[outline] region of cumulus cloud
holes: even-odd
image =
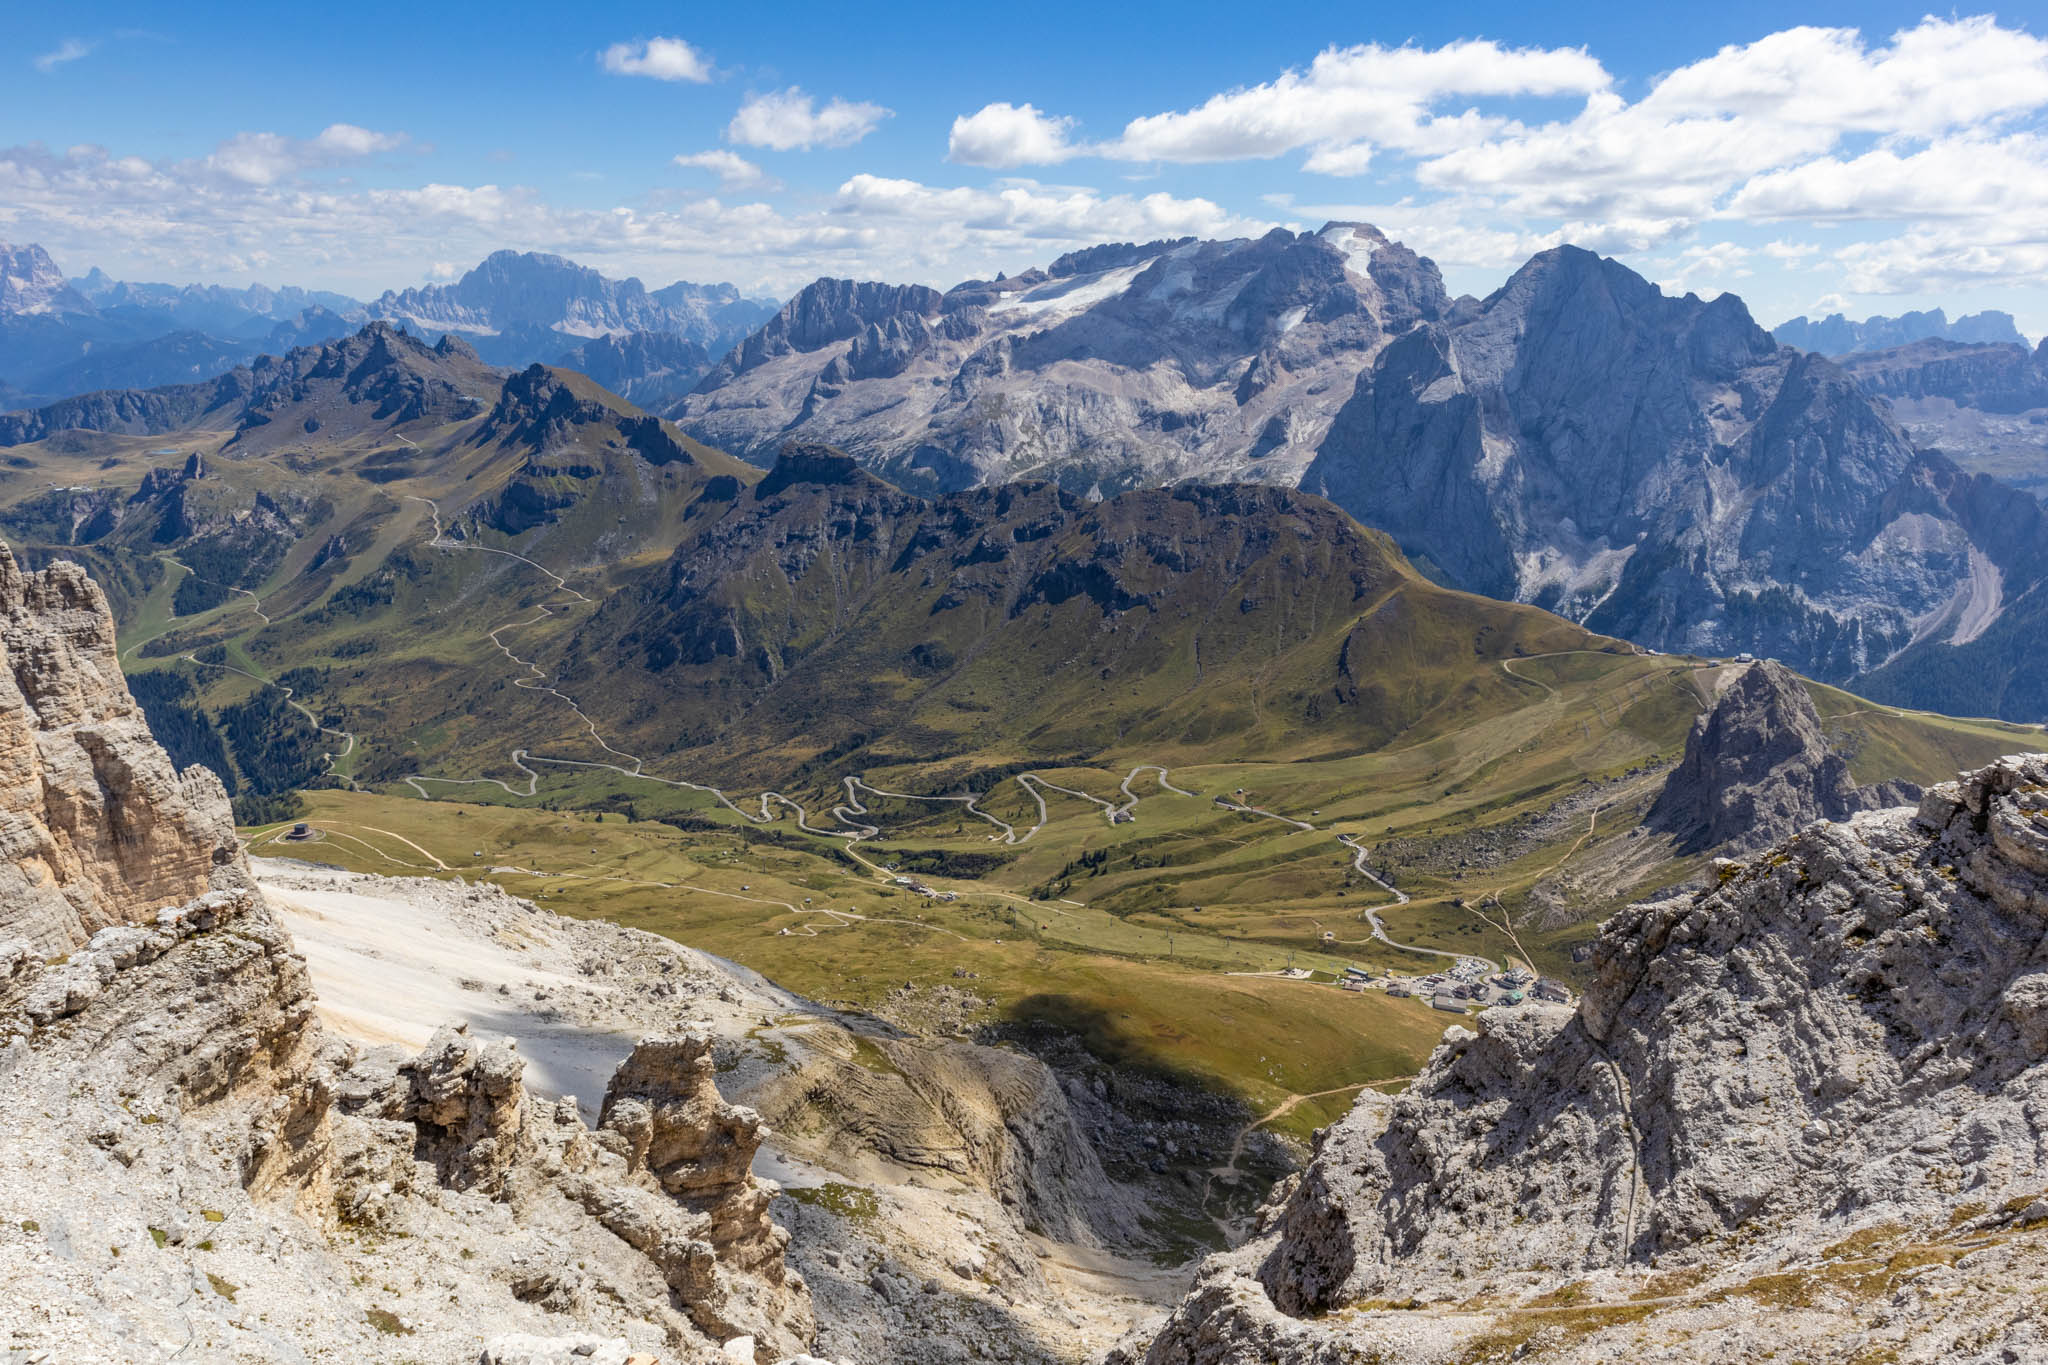
[[[784,151],[853,145],[871,133],[893,111],[872,103],[852,102],[836,96],[820,108],[813,98],[795,86],[783,90],[748,96],[728,127],[726,137],[735,143]]]
[[[621,42],[610,45],[598,57],[603,70],[613,74],[645,77],[671,82],[708,83],[715,74],[707,57],[685,40],[675,37],[655,37],[642,42]]]
[[[721,189],[772,189],[775,183],[758,165],[727,149],[711,149],[703,152],[673,157],[673,163],[679,167],[707,170],[717,176]]]
[[[312,139],[298,139],[271,132],[242,133],[222,143],[198,165],[224,178],[250,185],[266,185],[307,170],[330,166],[403,147],[410,141],[405,134],[377,132],[351,124],[334,123]]]
[[[1487,136],[1421,161],[1415,175],[1425,185],[1501,196],[1508,211],[1537,215],[1634,213],[1702,219],[1718,216],[1767,221],[1795,218],[1886,219],[1917,215],[1953,186],[1970,196],[1958,211],[1971,212],[1999,196],[1988,175],[1974,173],[1972,160],[1990,154],[1999,172],[2039,181],[2045,164],[2038,138],[1996,138],[2004,122],[2048,106],[2048,42],[1983,17],[1949,20],[1930,17],[1876,45],[1852,29],[1796,28],[1733,47],[1667,74],[1633,105],[1610,91],[1597,92],[1573,118]],[[1861,156],[1842,158],[1845,143],[1875,139],[1879,146]],[[1924,176],[1917,203],[1908,179]]]
[[[1136,118],[1102,151],[1126,161],[1209,162],[1276,157],[1304,149],[1311,151],[1305,169],[1330,174],[1358,174],[1367,166],[1374,146],[1420,155],[1448,149],[1514,126],[1508,119],[1467,110],[1440,116],[1435,106],[1451,98],[1586,95],[1607,90],[1612,80],[1599,62],[1582,49],[1507,48],[1486,40],[1463,40],[1432,49],[1371,44],[1324,50],[1305,71],[1290,70],[1271,82],[1216,95],[1197,108]]]
[[[1133,118],[1113,139],[1077,143],[1070,121],[1028,105],[992,104],[954,121],[949,153],[956,162],[1008,168],[1091,156],[1158,163],[1220,162],[1299,155],[1306,173],[1345,177],[1386,169],[1406,174],[1426,193],[1504,225],[1554,224],[1632,249],[1651,249],[1713,221],[1959,221],[2041,211],[2048,184],[2048,141],[2024,124],[2048,109],[2048,41],[1987,16],[1930,18],[1876,40],[1852,28],[1800,26],[1727,47],[1656,78],[1638,99],[1628,99],[1595,56],[1579,48],[1515,48],[1480,39],[1434,47],[1364,45],[1328,48],[1306,66],[1183,109]],[[1527,122],[1532,100],[1570,100],[1563,115]]]
[[[883,220],[922,224],[919,232],[933,240],[964,244],[976,236],[991,235],[1068,244],[1118,239],[1148,239],[1187,235],[1215,237],[1256,233],[1271,225],[1234,216],[1206,198],[1180,198],[1161,192],[1142,196],[1102,194],[1092,188],[1052,186],[1020,180],[992,188],[934,187],[915,181],[859,173],[839,186],[834,213],[868,222]]]
[[[66,38],[52,51],[40,54],[33,58],[33,66],[42,74],[51,74],[64,65],[78,60],[88,55],[92,50],[92,44],[76,38]]]
[[[954,121],[952,159],[994,166],[1050,164],[1084,152],[1120,160],[1195,163],[1271,158],[1306,150],[1305,170],[1328,175],[1357,175],[1368,169],[1375,146],[1413,154],[1441,151],[1516,125],[1469,109],[1441,114],[1436,107],[1452,98],[1584,95],[1607,89],[1612,82],[1600,63],[1582,49],[1509,48],[1486,40],[1466,40],[1431,49],[1370,44],[1324,50],[1306,70],[1289,70],[1272,81],[1216,95],[1196,108],[1133,118],[1117,138],[1082,148],[1067,141],[1070,121],[1043,113],[1030,105],[993,104]]]
[[[1751,276],[1753,272],[1748,263],[1754,253],[1749,249],[1732,242],[1690,245],[1679,252],[1676,258],[1655,263],[1654,271],[1657,281],[1673,292],[1681,293],[1704,289],[1714,293],[1723,292],[1730,281]]]
[[[800,211],[709,196],[684,201],[572,209],[518,185],[432,183],[408,188],[365,188],[280,176],[268,180],[224,175],[208,159],[158,162],[83,145],[59,153],[37,147],[0,148],[0,239],[40,241],[61,261],[94,261],[156,278],[216,278],[285,264],[298,280],[370,294],[412,277],[442,278],[511,241],[562,253],[611,272],[651,278],[738,279],[755,288],[790,292],[822,274],[949,284],[969,275],[1019,269],[1097,242],[1179,235],[1232,236],[1264,232],[1272,223],[1238,217],[1206,199],[1120,194],[1019,180],[972,190],[857,174]],[[318,263],[319,279],[306,280],[306,264]]]
[[[1887,144],[1851,158],[1822,158],[1752,178],[1734,195],[1727,208],[1731,216],[1759,221],[1970,218],[2039,213],[2048,208],[2048,139],[2024,132],[2003,138],[1960,137],[1939,139],[1909,153]]]
[[[1071,119],[1049,116],[1028,103],[1019,106],[1000,101],[954,120],[949,137],[948,158],[956,163],[996,168],[1057,164],[1087,150],[1068,141],[1068,135],[1075,122]]]

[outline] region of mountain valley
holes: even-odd
[[[10,12],[0,107],[0,1286],[2,1365],[2048,1365],[2048,37],[2039,15],[1770,6],[1192,9],[782,6],[150,8],[84,1]]]

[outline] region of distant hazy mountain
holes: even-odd
[[[251,338],[260,337],[268,325],[313,307],[360,321],[364,315],[360,302],[341,294],[289,286],[274,289],[260,283],[244,289],[212,285],[179,285],[115,281],[96,266],[71,284],[101,311],[128,309],[159,312],[180,327]],[[252,327],[252,320],[260,320],[266,327]]]
[[[553,364],[580,372],[637,405],[653,410],[665,409],[689,393],[712,366],[712,354],[704,345],[671,333],[638,331],[619,336],[598,337],[560,355]]]
[[[560,256],[507,250],[494,253],[455,283],[389,291],[367,306],[370,317],[404,323],[427,335],[453,333],[463,336],[494,364],[519,365],[555,358],[578,341],[646,332],[674,335],[719,354],[774,313],[774,305],[746,298],[731,284],[700,285],[682,281],[651,292],[637,279],[614,280]]]
[[[1894,347],[1929,338],[1966,343],[1996,343],[2027,344],[2010,314],[1990,309],[1949,322],[1943,309],[1934,310],[1909,312],[1897,317],[1873,316],[1859,323],[1850,321],[1838,312],[1816,321],[1800,316],[1775,327],[1772,334],[1780,343],[1835,356]]]
[[[39,389],[47,393],[82,394],[98,390],[141,389],[196,382],[216,376],[251,358],[249,343],[223,340],[199,331],[184,330],[137,342],[95,347],[77,360],[41,373],[34,381]]]
[[[507,251],[495,253],[455,284],[387,292],[369,306],[337,293],[295,287],[179,285],[117,281],[96,268],[70,281],[40,245],[0,246],[0,404],[15,409],[43,406],[97,389],[146,389],[210,378],[264,354],[276,355],[345,335],[370,318],[399,322],[429,337],[462,336],[492,362],[509,366],[561,361],[566,351],[603,372],[601,383],[664,406],[688,392],[718,355],[775,313],[774,304],[743,297],[734,286],[678,283],[650,292],[636,279],[616,281],[560,257]],[[583,355],[581,344],[605,342]]]
[[[2033,351],[2020,344],[1968,344],[1928,338],[1904,346],[1843,356],[1840,362],[1866,391],[1887,400],[1895,418],[1919,446],[1937,449],[1969,471],[1989,474],[2037,495],[2048,494],[2048,341]]]
[[[1191,477],[1293,483],[1307,464],[1359,371],[1393,338],[1452,307],[1434,264],[1365,225],[1331,224],[1315,234],[1278,230],[1252,241],[1117,244],[1076,252],[1014,278],[967,282],[947,291],[827,279],[812,284],[722,362],[672,415],[698,438],[763,463],[789,438],[830,442],[889,478],[928,489],[954,489],[1030,475],[1108,491]]]
[[[245,289],[120,282],[96,268],[77,280],[67,280],[46,250],[35,244],[17,247],[0,244],[0,370],[8,408],[40,404],[101,389],[144,389],[211,378],[253,358],[267,348],[278,351],[343,335],[364,318],[360,303],[337,293],[255,285]]]

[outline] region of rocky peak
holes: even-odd
[[[2043,1274],[2048,1094],[2048,972],[2040,946],[2048,891],[2048,755],[2007,759],[1929,792],[1919,806],[1811,825],[1747,866],[1727,862],[1715,885],[1694,895],[1629,908],[1603,926],[1594,949],[1594,979],[1577,1009],[1496,1007],[1449,1031],[1417,1080],[1397,1097],[1367,1092],[1349,1116],[1318,1137],[1316,1158],[1248,1246],[1212,1260],[1157,1338],[1113,1359],[1196,1365],[1252,1360],[1309,1365],[1387,1354],[1429,1363],[1508,1358],[1582,1363],[1634,1357],[1629,1342],[1682,1340],[1682,1359],[1798,1358],[1835,1363],[1903,1353],[1985,1362],[2039,1358],[2030,1294],[2011,1292]],[[1944,1264],[1985,1245],[1996,1248],[1964,1277],[1854,1279],[1905,1246],[1917,1265]]]
[[[755,486],[756,500],[764,500],[795,485],[848,486],[872,481],[851,457],[831,446],[824,444],[792,441],[785,444],[769,474]]]
[[[444,359],[457,358],[481,364],[479,355],[472,345],[452,332],[443,335],[433,348],[436,355]]]
[[[537,362],[504,381],[497,402],[476,436],[479,441],[516,441],[540,450],[570,439],[575,428],[610,421],[618,415],[598,400],[579,396],[557,372]]]
[[[217,776],[198,764],[179,774],[155,743],[123,677],[115,652],[114,624],[105,597],[79,566],[61,561],[39,572],[23,573],[4,544],[0,546],[0,810],[6,864],[0,867],[0,940],[18,939],[55,953],[79,946],[101,928],[136,923],[209,890],[219,874],[233,875],[242,863],[225,792]]]
[[[1175,239],[1161,239],[1142,244],[1126,243],[1107,243],[1067,253],[1055,259],[1045,270],[1046,276],[1052,278],[1095,273],[1149,260],[1195,242],[1193,236]]]
[[[927,318],[940,312],[944,296],[924,285],[899,285],[823,277],[804,288],[770,321],[734,350],[726,362],[708,376],[700,388],[713,387],[722,373],[740,373],[773,357],[794,352],[812,352],[862,334],[869,327],[884,324],[904,313]]]
[[[664,1360],[777,1362],[802,1353],[816,1334],[807,1285],[782,1264],[788,1235],[767,1216],[773,1190],[750,1175],[762,1131],[756,1116],[719,1098],[706,1039],[642,1042],[607,1090],[605,1127],[587,1129],[573,1101],[543,1101],[525,1091],[517,1048],[451,1025],[414,1058],[332,1036],[319,1019],[306,963],[247,874],[219,780],[203,767],[174,775],[122,682],[105,597],[75,564],[24,574],[0,546],[0,879],[0,1200],[10,1209],[0,1284],[16,1346],[53,1347],[67,1359],[122,1359],[168,1324],[207,1358],[474,1359],[484,1336],[567,1312],[609,1337],[659,1342]],[[240,1316],[229,1274],[246,1287],[261,1273],[262,1344]]]
[[[614,279],[561,256],[503,250],[491,254],[454,283],[388,291],[367,307],[370,316],[405,321],[428,331],[455,330],[478,338],[495,361],[517,363],[557,356],[566,337],[583,339],[648,330],[681,335],[706,346],[727,343],[761,321],[770,311],[767,305],[743,298],[731,284],[701,285],[683,281],[650,292],[638,278]]]
[[[238,445],[251,441],[254,432],[282,419],[286,428],[299,426],[307,432],[340,422],[400,423],[431,419],[451,421],[473,415],[478,404],[472,392],[497,381],[499,373],[478,365],[470,348],[432,346],[396,323],[377,319],[351,334],[320,345],[295,348],[281,357],[260,357],[248,371],[249,396],[235,440]]]
[[[1843,820],[1860,811],[1909,804],[1921,796],[1918,788],[1901,781],[1860,788],[1852,780],[1846,760],[1829,747],[1814,701],[1794,673],[1777,662],[1766,660],[1750,665],[1722,691],[1713,708],[1694,722],[1679,766],[1670,775],[1646,820],[1649,828],[1675,836],[1681,848],[1692,853],[1717,848],[1743,854],[1772,844],[1815,820]]]
[[[23,315],[59,313],[93,313],[92,303],[69,284],[54,261],[40,245],[32,243],[16,246],[0,241],[0,318]]]

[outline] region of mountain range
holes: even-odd
[[[1062,257],[1044,270],[947,290],[821,279],[723,360],[671,414],[698,439],[761,462],[787,439],[828,441],[903,487],[945,490],[1028,476],[1101,491],[1187,480],[1268,482],[1320,491],[1365,523],[1389,531],[1422,569],[1452,587],[1542,606],[1658,649],[1771,653],[1816,676],[1846,683],[1906,658],[1971,645],[2036,583],[2038,506],[2016,490],[1972,480],[1975,466],[1920,451],[1877,396],[1829,359],[1778,344],[1734,296],[1671,298],[1620,264],[1568,246],[1537,255],[1488,299],[1450,298],[1433,262],[1364,225],[1335,223],[1312,233],[1273,232],[1255,241],[1118,244]],[[2006,715],[2035,714],[2040,700],[2006,695],[2020,662],[1999,661],[1971,702]],[[1909,690],[1893,697],[1932,705],[1942,699]]]
[[[1333,224],[1316,233],[1272,232],[1256,240],[1111,244],[1063,256],[1044,269],[937,290],[828,279],[811,284],[718,365],[670,415],[700,439],[761,462],[791,437],[832,443],[904,486],[951,490],[1033,475],[1106,491],[1191,478],[1292,484],[1307,466],[1358,374],[1393,337],[1453,307],[1434,265],[1365,224]]]
[[[267,354],[332,340],[372,320],[399,321],[435,341],[446,334],[464,338],[496,363],[517,366],[537,361],[591,364],[621,388],[650,403],[665,404],[687,392],[720,353],[772,314],[774,305],[743,297],[732,285],[675,284],[650,292],[636,279],[614,280],[556,256],[500,251],[452,284],[388,292],[367,304],[337,293],[255,285],[245,289],[119,282],[95,268],[79,279],[68,280],[42,247],[0,245],[0,408],[28,408],[102,390],[141,389],[206,380]]]
[[[1896,317],[1876,315],[1854,323],[1838,312],[1817,320],[1799,316],[1773,327],[1772,335],[1784,344],[1833,356],[1897,347],[1930,338],[1972,344],[2028,344],[2010,314],[1993,309],[1949,320],[1942,308],[1922,311],[1910,311]]]
[[[1363,224],[1235,241],[1113,244],[1063,256],[1044,269],[949,289],[821,279],[719,358],[678,333],[608,332],[643,325],[716,327],[723,292],[609,281],[562,260],[498,253],[457,285],[389,295],[372,307],[440,328],[476,366],[512,336],[598,334],[558,357],[649,403],[711,366],[671,413],[684,434],[764,466],[789,442],[832,445],[893,486],[926,498],[1035,478],[1090,496],[1185,483],[1254,482],[1315,491],[1394,540],[1421,571],[1446,587],[1539,606],[1654,650],[1771,654],[1809,675],[1866,689],[1886,701],[2026,719],[2048,715],[2048,686],[2019,644],[2041,623],[2048,566],[2038,501],[1985,472],[1970,450],[1930,449],[1893,416],[1916,382],[1872,351],[1843,364],[1777,343],[1735,298],[1670,297],[1619,263],[1567,246],[1540,253],[1485,300],[1450,297],[1433,262]],[[157,434],[213,421],[263,383],[260,366],[205,384],[91,397],[4,419],[0,439],[19,444],[74,426]],[[1914,371],[1990,403],[2025,400],[2037,360],[2013,347],[1973,348],[1970,363]],[[392,322],[373,325],[389,350]]]

